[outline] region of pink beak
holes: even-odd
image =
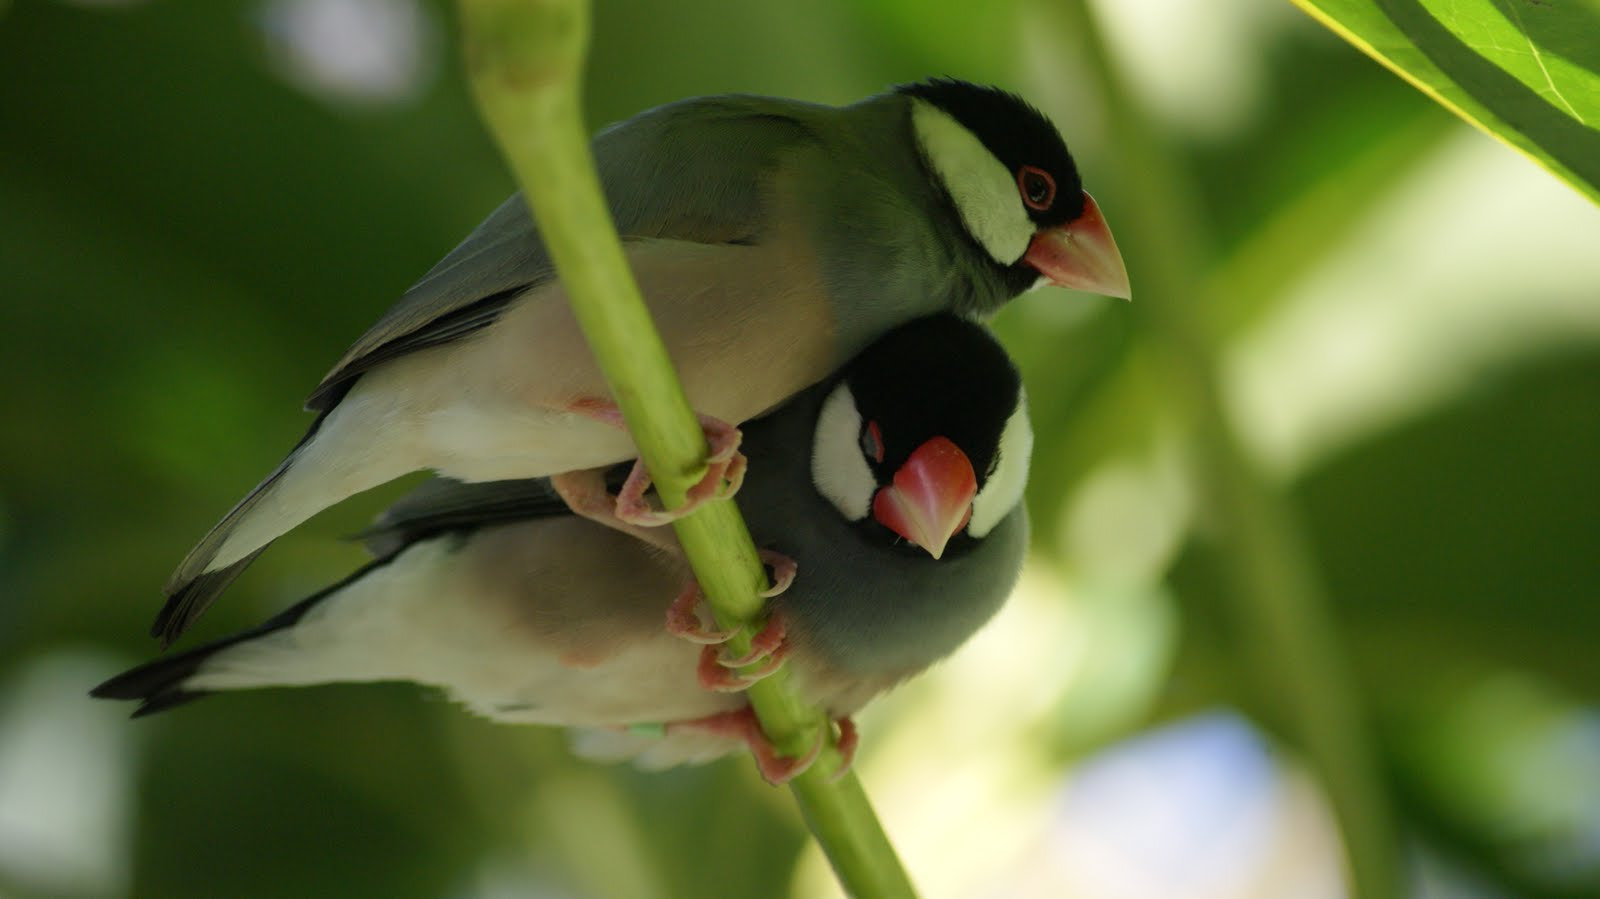
[[[873,503],[873,517],[886,527],[925,550],[935,559],[939,559],[951,537],[966,525],[971,513],[971,505],[977,489],[974,469],[965,454],[951,441],[943,437],[935,437],[918,447],[896,473],[892,485],[878,490]]]
[[[1095,200],[1084,192],[1084,212],[1076,219],[1062,226],[1036,232],[1023,259],[1056,285],[1131,300],[1131,289],[1125,266],[1111,233]]]

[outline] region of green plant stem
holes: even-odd
[[[634,282],[604,199],[581,112],[581,73],[587,49],[589,8],[586,0],[459,0],[469,75],[479,108],[524,193],[585,335],[665,505],[681,506],[687,490],[706,472],[706,442]],[[847,891],[859,897],[904,897],[915,893],[853,772],[833,780],[841,762],[826,715],[795,696],[786,667],[750,688],[749,699],[767,736],[784,755],[799,756],[821,739],[827,744],[817,762],[790,784],[805,817]],[[675,523],[676,533],[720,627],[739,630],[729,645],[735,654],[749,651],[752,627],[760,623],[766,575],[738,509],[732,502],[713,502]]]
[[[1208,231],[1190,183],[1122,83],[1086,1],[1065,4],[1067,33],[1077,36],[1099,80],[1124,188],[1117,195],[1118,222],[1129,221],[1141,239],[1130,256],[1144,263],[1134,270],[1139,309],[1161,347],[1171,391],[1193,437],[1204,514],[1218,534],[1231,582],[1230,597],[1244,653],[1247,679],[1262,692],[1270,719],[1297,745],[1321,780],[1336,815],[1345,846],[1352,895],[1364,899],[1394,899],[1402,894],[1399,847],[1391,808],[1383,788],[1365,714],[1302,527],[1293,509],[1239,444],[1217,379],[1217,341],[1205,316],[1218,299],[1208,296],[1200,249]]]

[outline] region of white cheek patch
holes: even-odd
[[[853,397],[847,386],[841,383],[825,400],[817,422],[811,459],[812,480],[819,492],[833,503],[849,521],[859,521],[867,516],[877,484],[859,445],[862,422]]]
[[[1022,202],[1014,173],[1010,171],[968,130],[948,114],[927,101],[914,99],[912,110],[913,127],[924,155],[951,197],[968,231],[998,263],[1010,265],[1022,259],[1036,230]]]
[[[976,538],[983,538],[1021,502],[1028,475],[1033,443],[1033,433],[1029,422],[1025,395],[1019,394],[1018,408],[1004,426],[997,452],[997,464],[987,479],[984,488],[974,499],[967,533]]]

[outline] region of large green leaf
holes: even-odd
[[[1600,24],[1600,6],[1593,0],[1293,0],[1303,9],[1467,121],[1522,151],[1600,203]]]

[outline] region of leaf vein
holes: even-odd
[[[1550,91],[1571,116],[1586,126],[1589,124],[1560,91],[1544,62],[1542,53],[1527,31],[1515,0],[1506,5],[1514,20],[1518,32],[1527,43],[1532,56],[1544,77]]]

